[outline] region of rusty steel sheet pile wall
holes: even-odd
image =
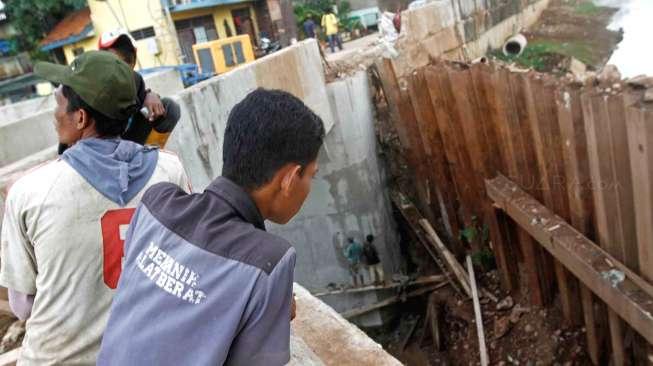
[[[571,326],[586,326],[589,356],[596,365],[610,356],[616,364],[622,364],[635,355],[643,354],[644,341],[636,335],[632,350],[623,341],[630,329],[643,329],[642,323],[624,323],[623,309],[614,309],[596,297],[596,283],[587,283],[589,277],[579,277],[573,263],[558,260],[560,253],[553,251],[526,227],[515,223],[514,218],[486,193],[486,182],[502,175],[585,237],[597,249],[611,255],[614,271],[603,272],[604,281],[635,277],[647,288],[653,277],[653,151],[653,106],[645,102],[653,93],[653,79],[623,80],[607,76],[581,81],[521,70],[512,70],[500,64],[467,64],[437,60],[405,77],[398,75],[388,59],[375,64],[414,186],[412,192],[424,215],[449,238],[453,252],[492,250],[499,268],[502,287],[509,292],[528,287],[531,302],[537,306],[550,306],[558,294],[565,322]],[[458,235],[467,228],[480,226],[489,228],[489,242],[483,242],[477,237],[469,243]]]

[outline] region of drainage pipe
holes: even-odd
[[[517,34],[508,39],[504,44],[503,49],[503,55],[511,57],[517,57],[522,53],[525,48],[527,44],[527,40],[525,36],[521,34]]]

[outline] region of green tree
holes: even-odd
[[[12,25],[16,30],[17,35],[13,40],[18,51],[28,51],[35,58],[42,58],[47,57],[39,49],[39,43],[57,23],[65,17],[69,13],[87,6],[86,0],[11,0],[6,2],[6,10],[8,18]]]

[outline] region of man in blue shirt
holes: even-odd
[[[363,246],[352,238],[348,238],[348,243],[344,250],[344,254],[348,261],[349,265],[349,270],[352,277],[354,288],[364,284],[363,276],[360,272],[361,257],[363,252]]]
[[[310,190],[311,182],[317,171],[317,158],[325,133],[321,119],[295,97],[285,92],[259,89],[251,93],[231,110],[224,138],[222,176],[213,181],[203,193],[189,195],[173,183],[155,185],[145,193],[126,234],[124,267],[98,359],[98,365],[284,365],[290,360],[289,341],[295,251],[287,241],[265,231],[264,219],[284,225],[299,211]]]

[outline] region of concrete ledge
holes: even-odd
[[[294,288],[297,304],[297,317],[292,323],[292,330],[294,335],[302,339],[311,350],[325,365],[352,366],[359,366],[370,365],[379,366],[402,365],[399,361],[385,351],[379,344],[375,342],[359,329],[341,316],[325,303],[314,297],[304,288],[296,283]]]

